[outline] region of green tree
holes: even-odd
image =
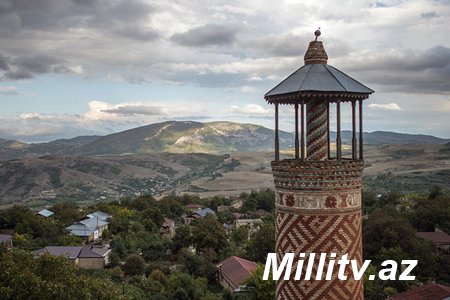
[[[240,226],[232,231],[231,236],[232,240],[236,246],[244,246],[247,241],[248,241],[249,235],[249,228],[246,226]]]
[[[276,285],[275,281],[271,278],[272,274],[270,274],[268,280],[263,280],[264,266],[265,265],[259,264],[256,270],[252,272],[252,276],[245,280],[243,284],[244,284],[247,291],[247,296],[249,296],[244,299],[257,300],[271,300],[275,299],[275,285]]]
[[[139,255],[133,254],[128,256],[125,260],[125,264],[123,266],[123,270],[125,274],[126,275],[130,276],[141,275],[144,273],[145,267],[145,262],[143,258]]]
[[[261,263],[265,263],[267,257],[267,253],[275,253],[275,228],[273,224],[263,224],[258,231],[257,231],[252,235],[249,243],[246,249],[247,257],[251,260],[253,260]]]
[[[207,280],[204,278],[195,278],[191,275],[184,273],[178,272],[172,274],[168,277],[167,284],[167,288],[171,293],[171,299],[200,299],[207,294]]]
[[[195,244],[197,251],[203,251],[209,249],[211,249],[218,253],[226,251],[229,247],[228,238],[223,225],[218,222],[215,217],[211,215],[207,215],[206,217],[197,219],[193,223],[192,238],[192,242]]]
[[[382,248],[389,248],[399,246],[404,250],[413,248],[416,238],[416,234],[414,229],[408,220],[398,215],[391,215],[389,211],[378,209],[372,213],[367,221],[364,225],[363,232],[363,252],[366,257],[371,258],[375,256]]]
[[[45,255],[35,258],[28,251],[13,250],[0,256],[0,299],[10,300],[17,299],[103,299],[122,299],[120,291],[112,282],[106,279],[99,279],[90,277],[78,272],[74,264],[62,257],[54,257],[49,255]]]
[[[143,223],[145,223],[146,220],[151,220],[157,227],[158,228],[163,224],[164,220],[164,216],[159,208],[155,207],[150,207],[143,211],[142,214]]]
[[[172,245],[174,252],[179,252],[182,248],[187,247],[192,243],[191,232],[191,228],[187,225],[180,225],[182,226],[177,227],[175,231],[175,234],[172,240]]]

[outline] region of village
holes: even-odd
[[[142,196],[133,201],[125,201],[99,205],[103,210],[82,209],[63,204],[33,212],[25,208],[20,208],[25,215],[20,218],[32,218],[26,221],[54,228],[59,227],[60,236],[47,237],[49,241],[56,239],[57,243],[32,242],[40,239],[35,232],[28,232],[4,223],[0,225],[0,242],[5,250],[17,249],[28,249],[35,258],[44,255],[63,257],[79,268],[87,270],[126,270],[128,260],[138,257],[143,267],[150,257],[156,257],[159,262],[168,266],[171,272],[181,268],[177,255],[190,255],[196,257],[209,254],[211,262],[207,262],[208,266],[215,268],[209,278],[231,293],[240,293],[246,282],[264,259],[263,254],[273,250],[262,248],[257,250],[262,254],[254,261],[235,255],[226,256],[227,252],[235,254],[254,252],[246,247],[259,248],[258,233],[263,226],[267,229],[261,231],[266,237],[269,247],[273,245],[273,204],[269,204],[274,193],[268,190],[241,196],[233,200],[215,197],[208,203],[196,197],[185,196],[181,198],[188,202],[197,202],[183,205],[173,198],[156,201],[150,196]],[[143,238],[134,246],[131,235],[125,234],[130,231],[139,235],[147,235],[148,239]],[[148,253],[155,250],[148,247],[155,242],[161,243],[165,246],[157,250],[158,254]],[[123,273],[123,280],[143,273],[133,271],[128,274]],[[63,228],[74,216],[79,216],[74,222]],[[199,233],[199,225],[202,221],[207,223],[200,228],[203,232]],[[122,244],[128,244],[124,250]],[[198,238],[194,235],[205,235]],[[140,244],[148,241],[148,245]]]
[[[22,249],[36,259],[50,255],[67,260],[80,271],[95,277],[100,275],[122,285],[123,293],[128,293],[138,286],[140,291],[148,296],[149,291],[143,288],[157,274],[169,277],[175,274],[184,274],[193,278],[205,278],[208,287],[201,291],[206,295],[210,293],[228,293],[232,299],[246,299],[253,283],[258,280],[269,289],[274,287],[274,281],[264,282],[257,278],[263,267],[267,254],[274,251],[273,191],[264,190],[232,198],[215,197],[210,199],[201,199],[195,196],[168,196],[156,202],[150,195],[82,208],[67,203],[32,212],[29,208],[17,206],[0,213],[0,241],[2,252]],[[450,235],[436,227],[435,231],[421,231],[408,238],[433,244],[440,253],[449,253]],[[379,202],[365,208],[373,215],[373,209],[386,201],[392,201],[392,195],[372,195],[373,201]],[[407,203],[398,199],[394,211],[401,212],[412,204],[410,199]],[[438,284],[422,285],[422,289],[440,289]],[[156,289],[151,293],[162,294],[164,290]],[[372,221],[366,214],[366,221]]]

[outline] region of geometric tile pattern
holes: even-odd
[[[315,279],[320,253],[337,253],[337,259],[344,254],[348,254],[348,259],[356,259],[360,268],[362,260],[361,237],[361,213],[359,209],[347,212],[331,213],[325,210],[317,211],[313,214],[298,214],[291,211],[287,212],[280,208],[276,209],[276,249],[279,264],[285,253],[296,253],[290,280],[286,281],[282,279],[283,275],[277,283],[277,300],[309,299],[363,299],[363,280],[356,281],[347,265],[347,280],[343,281],[337,278],[339,267],[336,263],[331,281],[324,280],[325,274],[328,267],[328,263],[324,265],[322,280],[293,280],[296,271],[299,253],[316,253],[312,275],[311,279]],[[301,279],[303,279],[306,272],[307,259],[305,259]]]
[[[276,218],[276,248],[277,256],[279,263],[286,253],[296,253],[290,280],[285,280],[281,277],[277,284],[277,300],[312,299],[363,299],[363,280],[354,280],[350,267],[346,268],[347,280],[341,280],[337,277],[339,266],[335,265],[331,280],[325,280],[324,275],[321,280],[315,280],[319,264],[319,257],[321,253],[336,253],[336,259],[347,253],[349,260],[356,259],[360,267],[362,262],[361,233],[361,177],[364,164],[363,160],[321,161],[285,160],[272,162],[272,169],[276,190],[275,196]],[[299,253],[315,253],[317,257],[314,261],[311,280],[294,280],[296,271]],[[326,261],[323,269],[326,274],[330,257]],[[303,275],[306,273],[306,258],[304,258]]]

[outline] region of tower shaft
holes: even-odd
[[[276,249],[279,264],[286,253],[296,253],[290,280],[280,279],[277,283],[277,288],[276,292],[278,300],[306,299],[311,300],[318,299],[363,299],[363,288],[362,281],[353,280],[353,275],[347,266],[347,280],[338,280],[338,270],[336,266],[331,280],[325,280],[325,274],[329,263],[325,263],[322,280],[315,280],[321,253],[327,253],[327,262],[331,253],[336,253],[337,260],[343,255],[348,254],[348,259],[357,260],[360,267],[362,261],[361,232],[361,177],[363,166],[362,161],[314,161],[285,160],[277,162],[272,162],[272,167],[276,189]],[[294,280],[299,253],[315,253],[316,257],[314,262],[311,280],[304,280],[306,269],[306,261],[303,270],[302,278],[298,281]]]

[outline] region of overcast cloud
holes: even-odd
[[[10,109],[0,114],[0,137],[47,139],[51,137],[85,134],[103,134],[168,119],[226,120],[252,122],[272,127],[271,108],[263,101],[263,95],[281,80],[303,65],[303,56],[314,31],[321,26],[324,45],[329,57],[329,63],[375,90],[367,105],[367,130],[395,130],[403,132],[435,134],[444,137],[450,137],[448,118],[450,111],[450,7],[449,1],[419,0],[403,1],[395,0],[344,2],[329,0],[318,2],[286,0],[213,1],[109,0],[0,0],[0,101]],[[290,112],[287,108],[284,129],[291,130]]]

